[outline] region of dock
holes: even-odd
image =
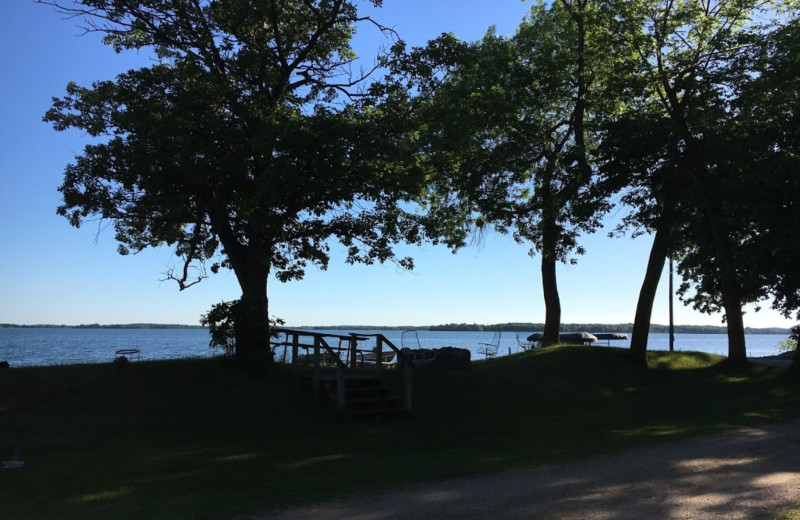
[[[324,390],[330,397],[339,411],[352,416],[375,415],[391,415],[411,410],[413,385],[411,361],[405,359],[405,354],[382,334],[360,334],[352,333],[345,335],[281,328],[277,328],[272,330],[279,337],[269,343],[273,351],[283,347],[285,356],[287,350],[291,349],[291,364],[296,370],[302,356],[313,365],[311,380],[313,392],[318,398]],[[381,380],[381,371],[391,364],[404,371],[402,397],[392,396]],[[376,347],[368,350],[359,348],[359,342],[375,339]],[[335,369],[335,373],[321,371],[324,364]],[[359,368],[372,368],[372,375],[355,369]],[[300,349],[306,350],[301,357]]]

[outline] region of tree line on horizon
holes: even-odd
[[[173,247],[182,264],[164,274],[184,290],[223,268],[233,270],[243,292],[240,299],[215,305],[201,321],[215,332],[213,340],[245,360],[267,359],[270,328],[281,321],[270,317],[267,286],[271,276],[283,282],[302,278],[309,264],[326,269],[333,240],[345,246],[347,263],[393,262],[411,270],[414,259],[395,256],[394,244],[430,242],[458,250],[489,230],[512,235],[540,259],[545,307],[543,344],[557,343],[562,324],[555,265],[575,261],[583,252],[580,236],[597,231],[612,207],[627,210],[614,235],[653,235],[653,243],[632,324],[631,353],[644,366],[653,302],[666,259],[673,258],[682,277],[681,299],[702,312],[724,312],[731,362],[747,362],[742,305],[766,300],[785,316],[800,318],[800,272],[794,268],[800,252],[795,232],[800,222],[800,17],[791,0],[703,0],[699,2],[591,0],[559,0],[536,3],[511,37],[489,30],[480,41],[466,42],[446,33],[422,46],[410,49],[390,27],[360,13],[354,0],[293,0],[277,1],[81,0],[74,4],[38,0],[80,20],[116,50],[146,51],[156,56],[153,64],[86,87],[71,83],[44,117],[58,130],[79,129],[93,139],[66,169],[58,211],[77,227],[91,217],[113,220],[121,255],[164,244]],[[390,42],[366,68],[350,44],[357,27],[373,30]]]
[[[500,324],[451,323],[438,325],[416,326],[355,325],[332,325],[295,327],[304,330],[413,330],[436,331],[478,331],[538,332],[544,329],[544,323],[506,323]],[[39,328],[80,329],[208,329],[201,325],[146,323],[120,324],[82,324],[76,325],[54,324],[18,324],[0,323],[0,328],[21,328],[28,329]],[[628,332],[632,330],[633,323],[611,324],[590,323],[586,324],[574,323],[563,323],[560,332]],[[675,325],[673,330],[677,333],[702,334],[723,334],[727,331],[725,327],[709,325]],[[746,334],[791,334],[791,329],[776,327],[755,328],[745,327]],[[669,325],[651,324],[650,333],[669,333]]]
[[[0,323],[0,328],[60,328],[83,329],[202,329],[207,328],[201,325],[171,324],[142,323],[122,324],[100,324],[96,323],[92,324],[67,325],[63,324],[14,324]]]
[[[499,331],[522,332],[538,332],[544,330],[545,324],[541,323],[471,324],[463,323],[457,324],[448,324],[418,327],[419,330],[440,331]],[[562,323],[560,332],[578,332],[627,333],[633,329],[633,323],[613,324],[589,323]],[[681,334],[723,334],[727,332],[726,327],[707,325],[674,325],[674,332]],[[757,328],[745,327],[746,334],[791,334],[791,329],[774,327],[762,328]],[[651,324],[649,331],[653,333],[669,333],[669,325]]]

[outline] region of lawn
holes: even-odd
[[[622,349],[590,347],[557,347],[476,363],[467,371],[416,370],[414,377],[414,411],[407,416],[391,419],[352,420],[338,416],[329,402],[316,400],[303,380],[280,366],[268,372],[244,371],[221,359],[132,363],[128,366],[100,365],[24,368],[0,371],[0,461],[19,456],[25,467],[0,474],[0,501],[3,519],[182,518],[221,518],[357,492],[362,493],[436,479],[562,461],[746,425],[797,417],[800,412],[800,381],[780,368],[753,366],[741,369],[730,367],[717,356],[695,353],[651,353],[649,370],[635,368]],[[399,373],[388,371],[389,382],[399,384]]]

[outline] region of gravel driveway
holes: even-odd
[[[656,519],[774,519],[787,507],[800,505],[800,421],[744,429],[715,436],[638,449],[583,461],[467,479],[450,480],[364,497],[354,497],[251,517],[255,519],[311,520],[340,519],[368,520],[398,519],[581,519],[625,520]]]

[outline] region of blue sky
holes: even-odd
[[[58,191],[64,168],[87,142],[87,137],[76,131],[58,133],[40,120],[54,97],[62,95],[69,80],[86,85],[148,63],[148,56],[131,53],[119,55],[101,44],[99,34],[82,35],[74,20],[64,19],[51,9],[28,0],[2,0],[0,8],[0,98],[0,323],[38,324],[124,323],[141,322],[194,324],[212,304],[240,296],[234,274],[225,271],[181,293],[175,283],[158,281],[176,260],[170,249],[156,249],[125,257],[117,255],[113,230],[105,224],[89,223],[76,230],[54,212],[60,201]],[[406,273],[393,265],[349,266],[336,253],[327,272],[311,268],[303,281],[285,284],[270,280],[270,311],[295,326],[342,324],[424,325],[455,322],[486,323],[545,321],[538,259],[527,256],[528,247],[514,243],[509,237],[491,235],[455,255],[440,246],[399,247],[399,253],[415,257],[416,270]],[[582,241],[589,252],[575,265],[562,265],[558,270],[563,322],[631,323],[651,241],[650,237],[609,239],[603,231]],[[383,9],[369,11],[383,24],[393,27],[409,44],[419,45],[447,30],[466,40],[478,40],[493,23],[500,34],[511,34],[530,6],[518,0],[385,0]],[[745,314],[746,327],[788,326],[793,323],[766,309]],[[704,316],[676,302],[676,324],[721,324],[720,316]],[[667,296],[665,272],[653,314],[653,323],[667,323]],[[379,46],[374,29],[358,34],[359,52]],[[624,210],[618,209],[609,216],[609,223],[619,218]]]

